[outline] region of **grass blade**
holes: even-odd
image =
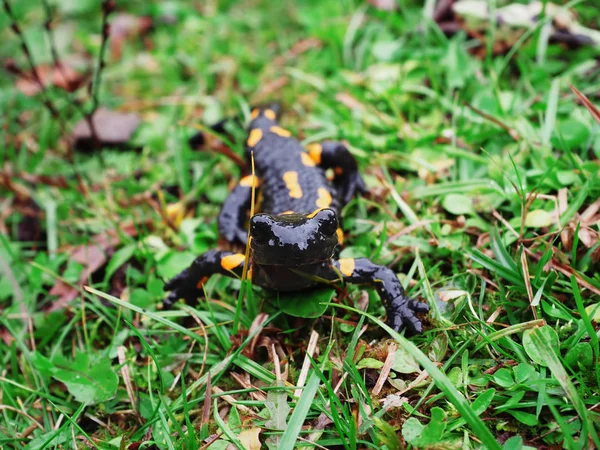
[[[416,359],[419,363],[428,373],[438,388],[444,393],[446,397],[454,406],[468,425],[473,433],[479,438],[486,449],[493,450],[499,450],[502,448],[484,423],[473,410],[471,405],[467,401],[465,397],[456,389],[449,378],[442,372],[437,367],[427,356],[410,341],[395,331],[383,322],[372,315],[354,308],[339,304],[331,304],[332,306],[346,309],[364,315],[386,331],[412,356]]]
[[[280,441],[279,450],[293,450],[305,419],[308,414],[320,383],[320,380],[317,374],[313,370],[302,392],[302,394],[293,412],[287,427]]]

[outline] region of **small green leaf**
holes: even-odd
[[[141,308],[147,308],[155,303],[153,296],[147,291],[143,289],[137,288],[132,291],[130,295],[129,300],[132,304]]]
[[[564,360],[566,365],[570,366],[572,369],[576,370],[580,367],[590,368],[593,364],[593,352],[591,347],[588,342],[580,342],[570,349],[569,349],[566,355]]]
[[[169,279],[188,267],[193,262],[197,255],[191,252],[182,252],[170,251],[157,262],[157,274],[164,279]]]
[[[384,362],[378,360],[373,358],[362,358],[356,365],[356,369],[362,369],[366,368],[371,369],[379,369],[384,366]]]
[[[59,448],[71,439],[71,432],[70,427],[65,427],[63,430],[55,434],[50,441],[48,441],[49,435],[45,433],[28,442],[26,450],[39,450]]]
[[[431,410],[431,420],[424,429],[420,437],[415,441],[414,445],[418,447],[425,447],[431,444],[436,444],[442,442],[447,423],[446,414],[442,408],[438,407],[433,407]]]
[[[531,359],[538,364],[543,366],[547,366],[547,361],[543,355],[533,343],[531,337],[531,333],[535,330],[541,335],[546,342],[548,342],[549,346],[556,349],[560,348],[559,345],[559,340],[555,331],[550,326],[543,326],[536,329],[527,329],[523,334],[523,345],[526,352]]]
[[[551,226],[554,222],[551,214],[544,210],[539,209],[537,210],[529,211],[526,216],[525,225],[531,228],[538,228],[547,227]]]
[[[402,347],[398,347],[395,354],[394,359],[392,366],[392,370],[399,373],[408,374],[418,372],[420,372],[419,365],[415,358],[406,351]]]
[[[505,368],[501,368],[493,374],[493,379],[495,383],[503,387],[507,388],[514,385],[513,373],[509,369]]]
[[[88,353],[78,352],[73,362],[61,355],[56,356],[51,362],[40,354],[36,353],[34,363],[38,369],[46,373],[50,373],[52,377],[65,384],[70,394],[74,396],[77,401],[90,405],[110,400],[116,395],[118,384],[118,378],[111,366],[110,360],[105,356],[96,357],[90,360]]]
[[[473,208],[472,199],[466,195],[458,194],[449,194],[444,197],[442,202],[442,206],[449,212],[455,215],[472,214],[473,212]]]
[[[426,427],[420,423],[416,418],[412,417],[407,419],[402,428],[402,435],[406,441],[412,444],[417,440],[423,431],[423,429]]]
[[[517,435],[510,438],[504,443],[503,450],[521,450],[523,447],[523,441],[521,437]]]
[[[512,410],[506,411],[516,419],[520,422],[529,426],[534,426],[538,424],[538,420],[536,416],[532,414],[514,410]]]
[[[480,415],[490,406],[493,399],[495,395],[496,390],[492,388],[485,391],[477,397],[477,398],[472,404],[472,408],[475,414]]]
[[[566,148],[573,149],[581,146],[589,139],[590,129],[586,124],[574,119],[569,119],[559,123],[555,130],[555,134],[551,141],[554,147],[559,148],[568,147]]]
[[[575,171],[571,170],[559,170],[556,174],[556,178],[561,185],[565,186],[573,184],[579,181],[579,175]]]
[[[230,411],[228,418],[227,423],[229,427],[232,431],[233,433],[237,434],[241,431],[242,425],[241,419],[238,411],[237,408],[232,408]]]
[[[104,279],[105,281],[109,280],[116,270],[122,266],[132,257],[134,252],[136,248],[136,244],[129,244],[115,252],[107,265]]]
[[[524,383],[528,380],[535,378],[537,378],[537,373],[534,367],[526,363],[521,363],[512,369],[515,376],[515,383]]]
[[[331,301],[335,293],[334,289],[328,288],[321,288],[305,292],[301,292],[279,293],[279,308],[285,313],[292,316],[306,318],[316,318],[321,316],[327,308],[327,304]]]

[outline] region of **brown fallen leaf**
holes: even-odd
[[[369,3],[374,7],[379,10],[388,11],[394,11],[397,7],[397,1],[395,0],[368,0],[368,4]]]
[[[62,62],[57,65],[40,65],[35,68],[39,81],[36,78],[35,74],[31,71],[25,71],[20,69],[13,61],[9,60],[4,65],[6,70],[18,76],[15,85],[17,89],[27,96],[33,96],[41,92],[42,88],[52,86],[62,89],[68,92],[72,92],[80,88],[86,83],[89,73],[78,71],[66,63]]]
[[[125,13],[121,13],[114,16],[111,22],[109,31],[111,55],[113,59],[117,60],[121,58],[122,50],[125,41],[137,37],[143,37],[153,28],[153,21],[151,17],[147,16],[137,16]],[[146,47],[152,46],[149,41],[145,41]]]
[[[138,229],[136,224],[130,222],[121,226],[119,234],[116,230],[111,230],[97,235],[92,239],[92,243],[78,246],[71,250],[69,259],[77,262],[83,266],[83,269],[79,280],[78,285],[82,285],[87,283],[90,276],[107,263],[107,255],[120,241],[120,234],[125,234],[132,237],[137,235]],[[48,294],[59,297],[56,301],[51,303],[47,310],[49,312],[55,311],[64,308],[72,302],[79,294],[79,289],[59,279],[56,284],[52,287]]]
[[[340,92],[335,95],[335,99],[351,110],[365,111],[365,105],[349,94],[345,92]]]
[[[276,57],[273,61],[274,66],[280,66],[292,60],[298,56],[306,52],[311,49],[320,48],[323,42],[318,39],[314,38],[308,38],[297,41],[285,54]]]
[[[273,94],[281,89],[287,85],[289,81],[289,76],[284,75],[265,83],[259,91],[255,95],[253,98],[253,103],[258,103],[268,98]]]
[[[96,149],[96,138],[99,145],[116,146],[126,144],[130,139],[137,128],[140,122],[139,116],[134,113],[122,113],[104,108],[99,108],[94,114],[92,120],[96,135],[95,137],[86,118],[80,120],[75,126],[72,133],[73,145],[78,149],[83,151]]]
[[[0,338],[5,344],[5,345],[10,347],[15,340],[13,336],[6,328],[2,327],[1,329],[0,327]]]

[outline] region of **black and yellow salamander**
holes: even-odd
[[[255,174],[242,178],[226,200],[218,217],[218,230],[227,241],[245,244],[249,241],[249,277],[254,285],[277,291],[296,291],[313,287],[321,282],[342,282],[367,284],[375,288],[384,304],[387,314],[387,322],[395,331],[406,327],[411,333],[422,332],[422,323],[415,313],[426,313],[429,309],[428,305],[408,298],[395,273],[387,267],[378,265],[365,258],[352,258],[334,259],[336,248],[344,239],[337,219],[341,207],[366,189],[355,160],[345,146],[337,141],[309,144],[306,149],[285,129],[278,124],[278,107],[254,108],[246,142],[247,159],[253,151]],[[244,265],[245,254],[226,251],[212,250],[201,255],[186,269],[169,281],[164,289],[171,292],[164,302],[167,308],[181,298],[194,303],[202,293],[202,282],[213,273],[241,277]],[[262,198],[259,213],[250,218],[249,228],[250,238],[246,225],[251,202],[253,185]],[[332,169],[334,176],[331,182],[326,175],[326,169]]]

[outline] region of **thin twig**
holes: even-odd
[[[64,80],[67,86],[69,82],[69,78],[60,59],[52,30],[52,10],[47,0],[42,0],[42,4],[45,10],[46,18],[44,26],[48,39],[54,66],[58,69]],[[83,116],[88,124],[93,143],[94,142],[98,147],[100,142],[95,125],[91,119],[91,115],[86,114],[82,107],[81,103],[77,98],[72,96],[67,94],[69,102],[74,108],[78,112]]]
[[[43,103],[50,112],[53,118],[58,119],[61,124],[61,128],[64,128],[64,124],[60,121],[60,116],[50,99],[47,92],[46,87],[43,82],[36,67],[32,54],[29,49],[21,29],[17,22],[14,14],[8,0],[2,0],[4,9],[10,20],[11,28],[19,39],[21,48],[26,57],[32,74],[37,84],[39,85],[40,91],[43,97]]]
[[[23,33],[17,22],[8,0],[2,0],[3,7],[9,18],[11,23],[11,27],[13,31],[17,36],[20,42],[21,48],[26,57],[32,75],[39,87],[42,98],[42,102],[48,110],[53,118],[57,121],[63,135],[67,135],[67,128],[60,115],[51,100],[45,85],[39,74],[31,52],[28,46]],[[71,167],[78,182],[81,191],[87,196],[87,188],[81,176],[75,167],[73,154],[69,151],[67,154],[67,158],[71,165]]]
[[[52,31],[52,11],[50,6],[47,0],[41,0],[46,15],[46,19],[44,23],[44,27],[47,35],[50,46],[50,50],[55,67],[58,69],[66,83],[68,82],[68,78],[63,66],[63,65],[60,61],[55,40]]]
[[[114,0],[103,0],[102,5],[102,39],[98,57],[98,64],[94,75],[88,89],[91,99],[91,109],[88,115],[92,116],[98,107],[99,101],[99,96],[98,96],[101,80],[101,75],[105,65],[104,59],[104,55],[110,33],[110,26],[108,23],[108,18],[110,14],[115,8],[115,4]]]

